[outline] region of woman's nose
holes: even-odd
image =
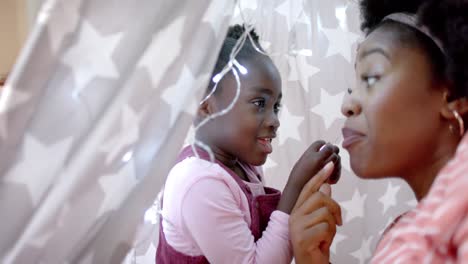
[[[353,93],[352,91],[347,93],[342,104],[341,109],[342,114],[346,117],[349,117],[358,115],[361,113],[362,109],[361,105],[359,101]]]

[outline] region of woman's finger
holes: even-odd
[[[308,215],[312,213],[322,207],[327,207],[330,213],[334,216],[337,223],[341,226],[342,224],[342,218],[341,209],[337,202],[330,197],[320,192],[316,192],[307,199],[302,205],[303,206],[298,207],[294,213],[301,215]]]
[[[329,210],[327,207],[321,207],[310,214],[306,215],[299,219],[298,223],[305,229],[311,228],[316,225],[324,222],[328,223],[332,231],[336,231],[336,224],[337,224],[336,220],[334,216]]]
[[[332,190],[330,184],[326,183],[325,183],[320,187],[319,191],[324,194],[328,196],[329,197],[333,196],[332,195]]]
[[[321,170],[308,181],[302,189],[302,190],[296,202],[296,204],[294,208],[297,208],[301,206],[306,200],[309,196],[318,191],[322,184],[326,181],[333,171],[334,166],[333,162],[330,162],[324,166]]]

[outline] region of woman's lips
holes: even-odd
[[[343,137],[344,139],[342,145],[343,148],[348,149],[353,145],[361,140],[365,137],[365,134],[349,128],[343,128],[342,131]]]

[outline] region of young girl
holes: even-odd
[[[281,89],[281,79],[277,69],[270,58],[257,51],[253,44],[247,39],[236,56],[237,66],[243,69],[239,75],[241,86],[240,94],[236,103],[229,113],[211,120],[197,131],[196,138],[208,146],[214,154],[215,163],[211,163],[208,153],[201,149],[197,149],[198,158],[190,146],[181,152],[176,164],[169,173],[163,196],[162,225],[156,259],[158,263],[291,263],[292,255],[289,239],[288,222],[290,213],[304,184],[326,164],[329,171],[335,163],[335,172],[340,173],[340,160],[337,147],[320,141],[311,145],[295,166],[282,195],[275,189],[264,187],[262,172],[256,167],[265,163],[268,154],[272,152],[272,141],[280,124],[278,118],[282,94]],[[230,105],[236,93],[237,83],[234,75],[230,72],[219,82],[215,93],[202,102],[197,113],[195,124],[198,124],[210,116],[221,111]],[[229,61],[230,55],[238,39],[245,31],[244,27],[238,25],[230,28],[219,55],[213,75],[219,74]],[[338,205],[325,194],[320,197],[323,207],[329,208],[321,213],[324,223],[330,218],[330,212],[334,214],[334,223],[342,221]],[[335,231],[331,228],[321,231],[332,238]],[[252,39],[259,48],[258,36],[250,31]],[[331,243],[330,238],[323,243]],[[207,89],[211,92],[212,84]]]

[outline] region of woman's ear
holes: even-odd
[[[467,113],[468,115],[468,99],[465,97],[460,98],[449,101],[449,96],[448,92],[444,92],[444,101],[443,106],[441,110],[441,115],[446,119],[451,120],[456,118],[454,112],[455,110],[461,117],[466,116]]]

